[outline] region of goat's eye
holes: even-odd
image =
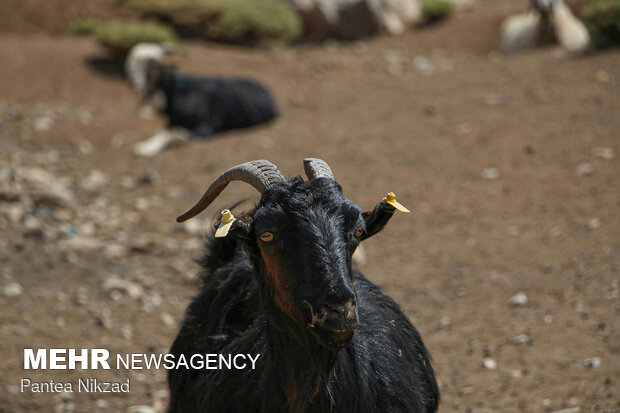
[[[273,241],[275,237],[273,233],[271,232],[263,232],[260,236],[261,241],[265,242],[269,242]]]
[[[355,237],[359,238],[360,237],[363,235],[364,231],[362,228],[358,228],[355,232],[355,234],[354,232]]]

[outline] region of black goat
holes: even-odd
[[[273,98],[264,87],[255,81],[243,78],[225,78],[192,76],[178,73],[173,66],[150,60],[147,70],[147,90],[143,100],[148,100],[157,92],[161,92],[165,100],[159,110],[168,117],[168,128],[178,127],[186,129],[194,136],[208,137],[217,133],[233,129],[249,127],[271,121],[279,115]]]
[[[362,212],[356,204],[344,197],[327,164],[320,160],[306,159],[305,163],[308,182],[299,177],[287,181],[274,165],[266,161],[252,161],[228,170],[213,183],[195,206],[176,220],[181,222],[194,216],[206,208],[231,181],[240,180],[251,184],[263,194],[252,212],[233,220],[227,237],[211,239],[203,262],[205,273],[201,291],[189,306],[184,322],[170,352],[178,357],[209,353],[232,354],[261,354],[254,370],[170,370],[170,412],[354,412],[359,413],[436,412],[439,394],[429,356],[418,332],[394,302],[361,274],[351,268],[352,254],[361,241],[379,232],[389,220],[395,209],[387,198],[370,212]]]

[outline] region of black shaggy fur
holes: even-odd
[[[170,370],[170,413],[204,412],[293,413],[306,412],[373,413],[436,412],[439,400],[439,393],[428,353],[416,328],[410,323],[397,304],[360,273],[351,269],[351,256],[362,237],[352,236],[357,228],[363,228],[366,235],[376,233],[388,221],[394,209],[380,203],[373,213],[362,214],[355,204],[343,197],[339,185],[332,180],[320,178],[308,184],[298,177],[273,187],[265,192],[256,208],[245,217],[252,228],[250,235],[231,232],[228,237],[209,239],[207,257],[202,262],[204,273],[202,289],[189,306],[184,323],[170,351],[178,356],[209,353],[236,354],[261,354],[255,370]],[[259,236],[265,230],[278,233],[278,244],[274,245],[287,275],[292,278],[290,294],[298,308],[305,308],[300,303],[329,295],[345,294],[350,289],[356,296],[359,321],[350,344],[338,349],[325,345],[309,325],[309,317],[302,323],[297,322],[275,305],[267,282]]]
[[[245,128],[272,121],[279,115],[274,100],[268,91],[261,85],[255,81],[243,78],[224,78],[191,76],[178,73],[172,66],[163,66],[153,62],[149,68],[149,86],[146,97],[150,97],[157,91],[162,92],[165,97],[165,102],[162,111],[168,118],[168,127],[178,127],[188,129],[194,136],[207,137],[228,130],[240,128]]]

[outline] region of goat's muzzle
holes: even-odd
[[[339,349],[347,346],[351,341],[358,324],[358,314],[355,299],[350,299],[343,303],[335,303],[325,302],[320,305],[318,313],[311,313],[312,320],[309,325],[314,333],[325,346],[335,349]]]

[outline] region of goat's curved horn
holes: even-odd
[[[305,158],[304,161],[304,169],[309,181],[313,181],[314,179],[323,177],[328,178],[333,180],[334,178],[333,174],[330,168],[324,160],[313,158]]]
[[[202,197],[192,208],[177,218],[176,222],[183,222],[197,215],[209,206],[231,181],[240,181],[248,183],[258,190],[261,194],[275,183],[285,179],[275,165],[265,160],[255,160],[238,165],[224,172],[211,184]]]

